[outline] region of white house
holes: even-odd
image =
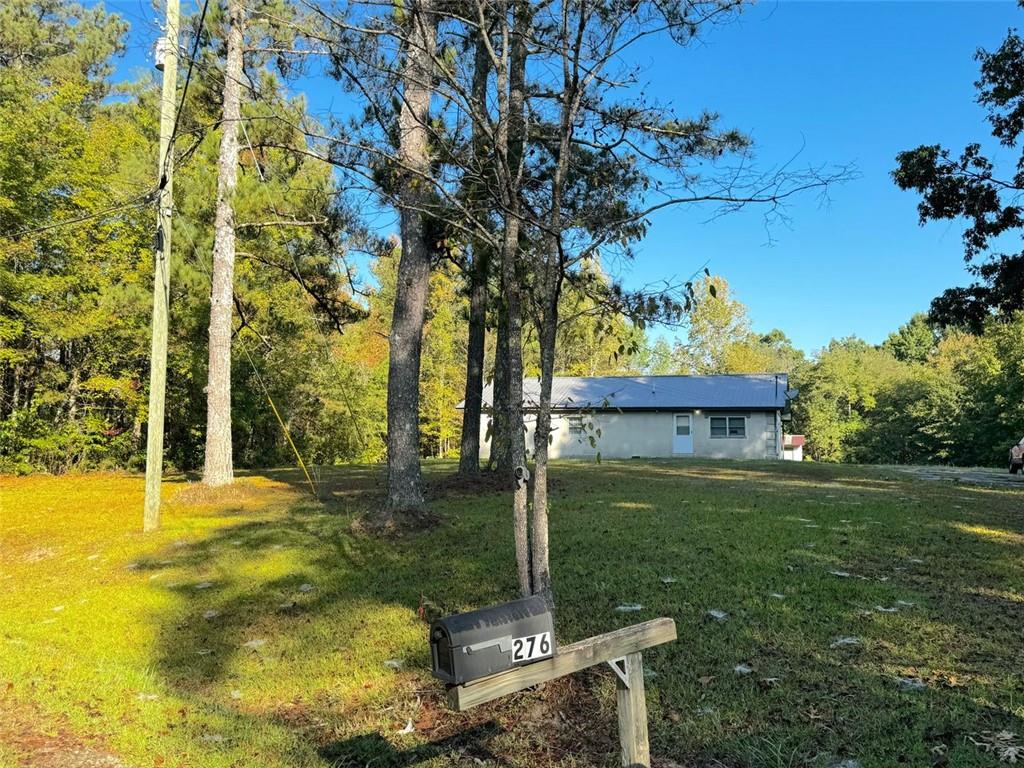
[[[783,419],[788,417],[788,403],[796,393],[788,388],[787,374],[756,374],[748,375],[603,377],[554,377],[552,394],[552,438],[549,455],[553,458],[592,457],[599,453],[604,458],[662,457],[692,457],[763,459],[783,459]],[[523,380],[527,427],[526,444],[528,452],[533,454],[535,415],[539,386],[537,378]],[[481,429],[481,457],[489,456],[489,417],[494,390],[490,384],[483,393],[484,414]]]

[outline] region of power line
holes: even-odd
[[[165,186],[167,178],[165,171],[156,190],[150,190],[141,195],[97,212],[56,222],[38,227],[21,230],[11,235],[15,239],[61,227],[86,222],[119,211],[141,206],[150,203],[153,195]],[[181,112],[187,95],[207,13],[209,0],[204,0],[192,48],[183,88],[176,111],[170,139],[164,159],[164,169],[167,160],[174,150],[174,141],[178,130]]]
[[[70,218],[33,228],[23,229],[12,234],[12,239],[19,239],[24,236],[36,234],[64,226],[80,223],[94,219],[103,217],[116,212],[144,206],[150,203],[155,190],[150,190],[142,194],[99,211],[84,215]]]
[[[168,154],[173,153],[174,142],[179,125],[180,117],[190,83],[202,34],[202,30],[207,12],[209,0],[204,0],[195,34],[184,85],[176,112],[171,135],[170,143],[167,150]],[[161,188],[165,180],[161,179]]]

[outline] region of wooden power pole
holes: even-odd
[[[152,331],[144,519],[144,532],[159,529],[164,433],[171,249],[173,153],[171,147],[175,122],[177,90],[177,72],[180,7],[179,0],[166,0],[166,19],[165,36],[157,43],[156,64],[162,71],[162,85],[158,167],[158,206],[157,229],[154,250],[155,262],[153,296]]]

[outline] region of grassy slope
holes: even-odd
[[[377,469],[347,469],[332,475],[332,499],[326,506],[304,497],[292,473],[267,473],[212,499],[168,482],[165,529],[149,539],[138,533],[143,482],[137,477],[0,478],[0,743],[4,718],[29,719],[41,733],[67,729],[139,766],[225,766],[472,765],[615,764],[614,691],[609,674],[597,671],[461,716],[439,706],[418,608],[454,612],[510,598],[515,592],[508,507],[501,495],[449,496],[434,505],[446,522],[432,531],[385,542],[350,533],[351,516],[379,500]],[[558,595],[557,630],[563,643],[661,614],[676,618],[680,640],[648,654],[652,751],[681,762],[746,766],[822,765],[849,757],[866,766],[931,765],[943,748],[952,767],[996,764],[965,738],[984,729],[1024,732],[1024,522],[1021,493],[922,482],[880,470],[793,464],[613,462],[557,465],[552,503],[552,562]],[[922,677],[929,687],[915,694],[897,690],[895,676]],[[853,635],[864,641],[861,647],[829,649],[835,638]],[[11,762],[24,740],[6,739],[0,762]],[[615,613],[620,603],[641,603],[640,613]],[[723,623],[705,617],[713,607],[730,613]],[[755,669],[748,677],[732,672],[742,662]],[[416,734],[397,733],[412,718]],[[916,604],[886,614],[900,600]],[[384,662],[401,659],[397,673]],[[433,465],[436,477],[452,466]]]

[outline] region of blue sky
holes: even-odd
[[[815,195],[806,195],[788,205],[789,223],[766,231],[763,214],[755,209],[708,221],[712,210],[679,209],[658,213],[634,263],[613,267],[627,285],[640,285],[671,277],[687,277],[703,264],[729,281],[737,298],[748,305],[755,330],[781,329],[809,353],[835,338],[854,334],[876,344],[948,286],[968,282],[962,259],[961,222],[918,226],[915,194],[900,192],[889,178],[898,151],[936,142],[958,151],[967,143],[988,137],[983,111],[975,102],[976,48],[996,48],[1010,26],[1024,25],[1024,13],[1014,2],[782,2],[753,5],[734,23],[714,30],[691,47],[679,48],[663,41],[636,51],[646,70],[650,93],[688,115],[708,109],[721,113],[723,125],[742,129],[754,138],[759,166],[770,168],[795,158],[797,166],[854,162],[860,177],[832,190],[826,205]],[[142,68],[155,35],[151,0],[107,2],[133,24],[131,48],[121,72]],[[301,84],[316,111],[342,105],[336,83],[313,78]],[[1012,163],[1009,150],[992,154]],[[192,11],[192,1],[183,0],[183,11]]]
[[[680,52],[663,45],[649,71],[654,91],[672,96],[680,108],[710,107],[755,138],[762,163],[777,164],[800,152],[798,163],[855,162],[861,177],[833,190],[827,207],[812,195],[790,205],[791,226],[774,228],[770,247],[761,214],[753,211],[708,222],[699,212],[672,212],[659,217],[632,272],[635,279],[648,279],[710,258],[712,271],[724,275],[749,308],[756,329],[781,328],[808,352],[834,338],[854,334],[876,344],[946,287],[966,281],[961,248],[961,223],[918,226],[915,194],[900,191],[889,178],[897,152],[925,143],[941,143],[956,149],[987,136],[984,114],[975,102],[976,47],[996,48],[1010,26],[1024,22],[1024,13],[1010,2],[782,2],[761,4],[747,12],[740,23],[718,31],[699,46]]]

